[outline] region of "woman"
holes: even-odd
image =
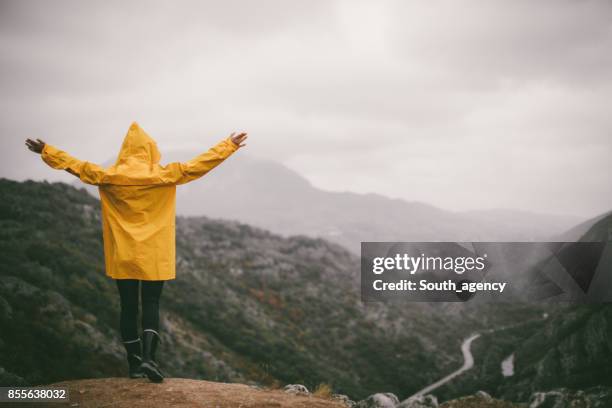
[[[246,133],[232,134],[204,153],[185,163],[174,162],[162,167],[159,163],[160,155],[156,143],[135,121],[129,128],[115,164],[106,169],[92,163],[79,160],[39,139],[26,139],[26,145],[30,150],[41,155],[43,161],[53,168],[66,170],[84,182],[98,186],[100,194],[106,275],[116,280],[121,305],[120,330],[123,343],[126,349],[130,378],[148,377],[152,382],[162,382],[164,377],[155,360],[155,354],[159,338],[159,302],[164,282],[175,278],[175,204],[176,186],[199,178],[221,163],[238,149],[245,146]],[[138,306],[139,290],[141,294],[142,314],[142,339],[138,330]]]

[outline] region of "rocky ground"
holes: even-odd
[[[439,408],[512,408],[525,407],[525,405],[517,404],[509,402],[494,399],[490,399],[478,396],[469,396],[446,402],[440,405]]]
[[[401,402],[393,393],[377,393],[357,402],[352,401],[343,395],[333,394],[330,388],[320,388],[312,394],[304,385],[294,384],[288,385],[281,389],[264,388],[236,383],[228,383],[176,378],[167,378],[162,384],[154,384],[145,379],[109,378],[57,382],[48,386],[69,388],[70,403],[60,404],[35,403],[31,406],[44,407],[147,408],[151,407],[206,408],[283,408],[291,407],[307,408],[606,408],[610,408],[609,389],[602,387],[596,387],[588,392],[563,389],[534,393],[528,403],[517,403],[495,399],[484,391],[440,403],[434,395],[415,396]],[[25,407],[27,403],[12,404],[14,407]]]
[[[439,405],[433,396],[406,401],[400,403],[394,395],[389,393],[373,395],[357,403],[351,401],[342,396],[331,394],[316,395],[311,393],[302,385],[290,385],[282,389],[264,389],[237,383],[225,383],[197,380],[173,378],[167,379],[162,384],[154,384],[144,379],[106,378],[59,382],[51,385],[53,387],[65,387],[69,389],[70,400],[69,404],[36,404],[37,407],[58,407],[101,408],[105,407],[122,408],[147,408],[151,407],[202,408],[333,408],[361,407],[374,408],[438,408],[516,408],[525,406],[494,399],[483,393],[446,402]]]
[[[59,387],[68,387],[70,395],[70,407],[89,408],[111,407],[116,408],[148,408],[152,407],[203,408],[267,408],[271,407],[280,408],[290,407],[303,408],[309,407],[316,408],[346,408],[345,404],[330,397],[321,397],[310,394],[302,395],[285,392],[283,390],[259,389],[246,385],[234,383],[224,383],[176,378],[166,379],[162,384],[155,384],[143,379],[107,378],[60,382],[52,385]]]

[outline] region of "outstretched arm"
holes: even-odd
[[[95,164],[88,162],[79,160],[39,139],[35,141],[27,138],[26,143],[27,148],[36,153],[41,154],[43,161],[53,168],[67,171],[77,177],[82,181],[88,184],[100,184],[105,173],[103,168]]]
[[[238,149],[247,145],[243,143],[247,138],[247,133],[232,133],[231,135],[217,144],[206,152],[185,163],[170,163],[162,169],[163,173],[163,178],[174,184],[183,184],[194,180],[204,175],[220,164]]]

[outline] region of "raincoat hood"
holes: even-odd
[[[127,164],[131,162],[136,162],[145,163],[149,165],[156,165],[160,162],[161,155],[157,147],[155,140],[150,137],[136,122],[133,122],[130,127],[123,141],[115,166],[122,164]]]
[[[127,133],[124,139],[115,164],[106,169],[106,182],[110,184],[125,185],[136,185],[159,184],[164,182],[164,178],[161,172],[161,167],[159,163],[161,158],[156,142],[139,126],[137,122],[133,122],[129,128]]]

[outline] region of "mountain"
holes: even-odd
[[[504,395],[517,395],[516,389],[530,390],[562,386],[574,389],[583,389],[590,386],[601,385],[612,386],[612,305],[604,303],[600,304],[570,306],[553,315],[538,330],[518,344],[514,352],[517,367],[521,367],[512,378],[512,384],[506,384],[501,390]],[[612,242],[612,213],[594,219],[591,226],[580,238],[580,242]],[[606,263],[612,272],[612,259],[608,256]],[[609,243],[608,248],[612,247]]]
[[[607,238],[608,228],[610,224],[610,216],[612,216],[612,212],[607,212],[585,221],[560,234],[555,237],[554,241],[565,242],[585,241],[588,242],[600,242],[610,240]]]
[[[515,324],[505,327],[501,326],[493,327],[482,335],[474,344],[475,367],[459,379],[437,391],[438,397],[447,398],[455,395],[484,390],[497,397],[517,401],[526,401],[535,391],[546,391],[561,387],[572,391],[594,389],[595,394],[601,393],[607,402],[602,407],[612,403],[612,305],[608,303],[575,305],[564,303],[550,304],[543,319],[522,322],[517,319]],[[564,233],[559,237],[585,242],[610,242],[612,227],[612,213],[607,213],[575,227]],[[504,375],[501,362],[511,357],[512,365],[511,375]],[[607,256],[607,263],[612,269],[611,247],[608,243]],[[602,391],[597,391],[596,387],[608,387]]]
[[[269,385],[300,382],[312,388],[321,382],[332,385],[334,390],[358,399],[383,389],[402,396],[410,394],[462,362],[457,348],[469,332],[501,317],[493,312],[476,316],[438,304],[385,305],[360,303],[358,257],[336,244],[303,236],[284,237],[243,224],[200,217],[177,218],[177,280],[167,283],[162,301],[162,366],[172,376]],[[121,376],[126,370],[118,334],[118,298],[113,281],[104,275],[99,202],[84,191],[59,183],[17,182],[0,179],[0,233],[0,385],[47,383],[70,379]],[[512,317],[529,318],[532,310],[522,310]]]
[[[177,280],[167,283],[162,300],[162,347],[159,354],[162,366],[169,376],[275,387],[287,383],[302,383],[312,389],[323,383],[357,401],[377,392],[392,392],[403,399],[462,366],[461,341],[474,332],[484,333],[474,344],[475,367],[435,392],[440,399],[448,400],[481,390],[516,401],[527,401],[533,391],[550,391],[559,387],[578,388],[600,385],[609,373],[610,315],[606,307],[572,307],[565,309],[544,304],[412,303],[360,303],[358,257],[337,244],[305,236],[283,236],[241,223],[198,217],[177,217]],[[77,379],[123,376],[126,369],[118,332],[118,297],[112,280],[104,276],[99,202],[85,191],[60,183],[17,182],[0,178],[0,340],[0,385],[38,384]],[[515,375],[503,378],[499,365],[511,352],[516,354]],[[598,222],[596,231],[606,230]]]
[[[544,240],[565,230],[581,221],[578,217],[539,214],[512,210],[488,210],[461,212],[446,211],[427,204],[387,198],[382,195],[324,191],[313,186],[303,177],[279,163],[266,160],[256,159],[241,153],[239,157],[233,157],[197,182],[179,186],[177,194],[177,214],[191,216],[202,216],[236,220],[286,236],[299,234],[324,238],[342,245],[355,253],[359,253],[360,241],[525,241]],[[164,155],[165,162],[182,161],[192,158],[193,153],[182,151]],[[96,187],[88,186],[88,191],[98,198]],[[84,186],[77,180],[74,185]]]

